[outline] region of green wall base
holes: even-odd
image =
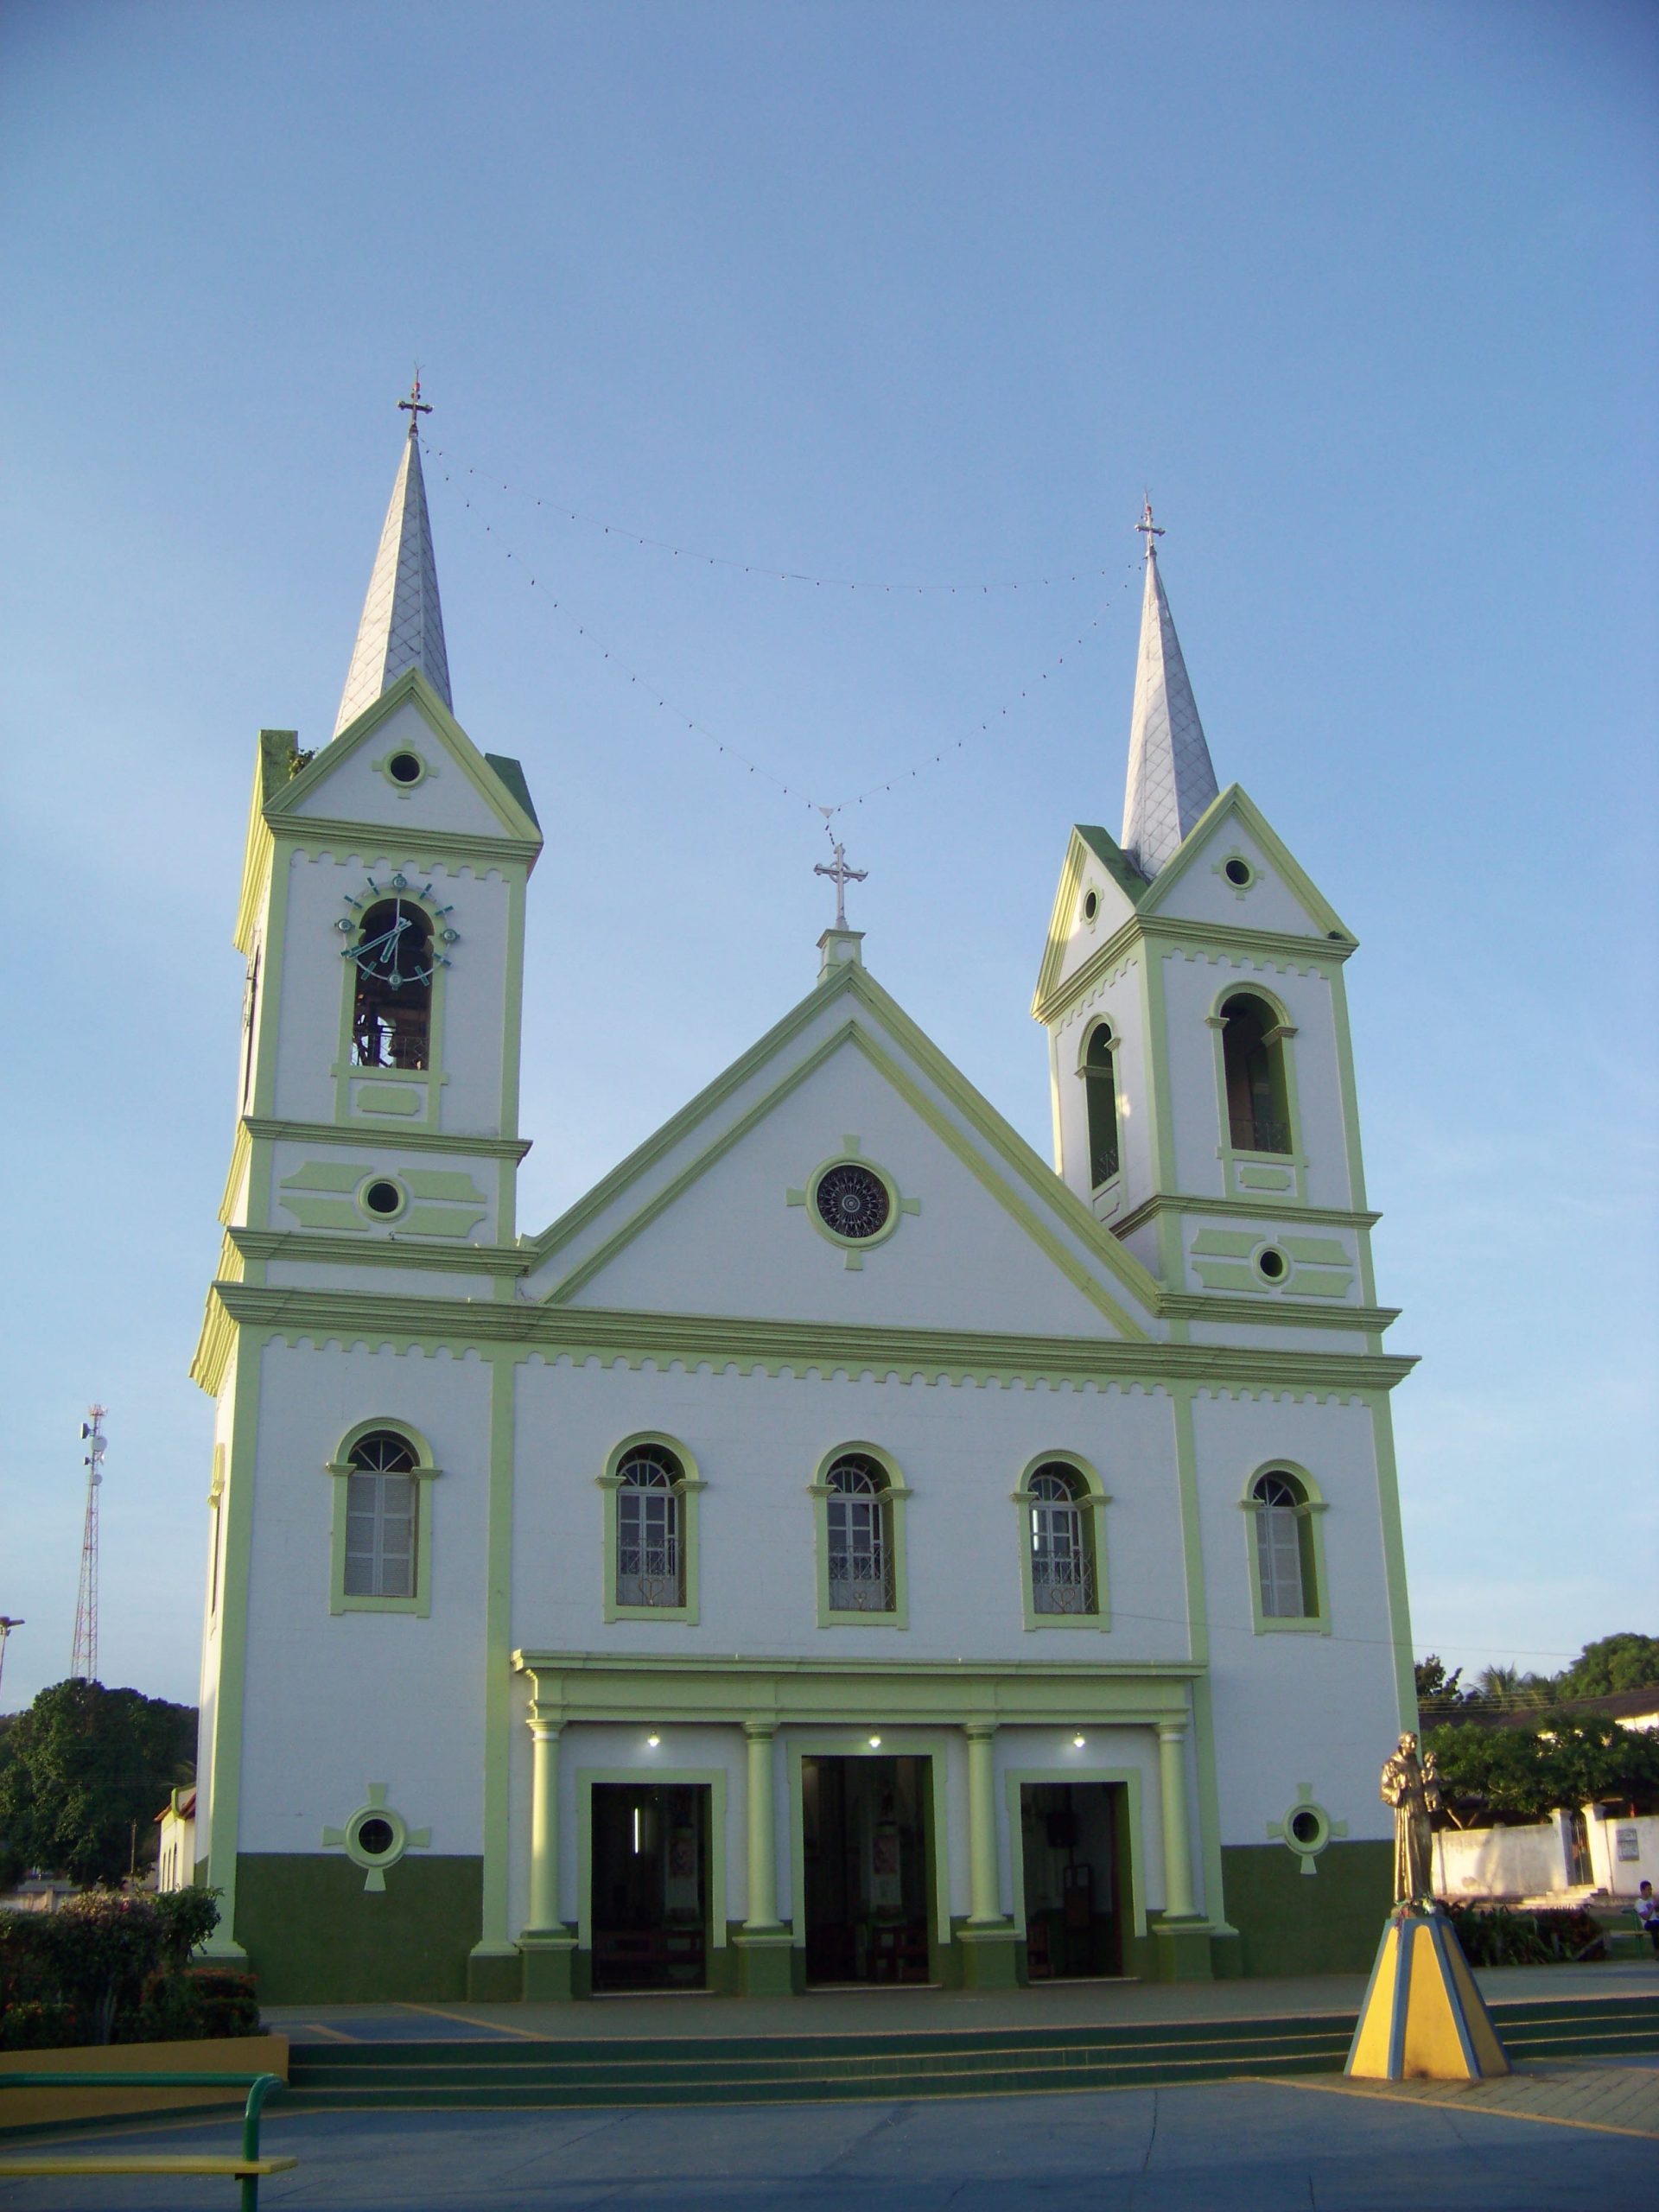
[[[740,1930],[734,1935],[731,1947],[736,1961],[738,1993],[749,1996],[782,1996],[794,1993],[792,1956],[794,1949],[792,1930],[781,1926],[775,1930]]]
[[[341,1855],[245,1853],[237,1859],[236,1936],[245,1948],[263,1999],[273,2003],[454,2000],[467,1995],[469,1955],[480,1931],[482,1860],[474,1857],[423,1855],[407,1857],[388,1871],[383,1892],[366,1891],[363,1871]]]
[[[476,1949],[469,1955],[467,1967],[467,1998],[473,2002],[506,2002],[518,2000],[522,1995],[522,1961],[516,1947],[499,1951],[483,1952]]]
[[[1317,1872],[1304,1875],[1301,1859],[1282,1844],[1224,1847],[1222,1857],[1227,1918],[1239,1933],[1243,1974],[1249,1976],[1369,1972],[1375,1956],[1378,1929],[1389,1913],[1392,1891],[1393,1847],[1389,1841],[1332,1841],[1312,1862]]]
[[[1021,1945],[1012,1923],[1002,1926],[981,1928],[963,1927],[957,1929],[955,1942],[961,1953],[963,1986],[974,1989],[1012,1988],[1018,1986]]]
[[[575,1936],[572,1935],[563,1938],[524,1936],[520,1941],[522,1998],[528,2001],[568,2001],[574,1994],[574,1968],[576,1949]]]
[[[1206,1923],[1159,1923],[1151,1928],[1158,1980],[1169,1982],[1207,1981],[1214,1979],[1211,1932]]]

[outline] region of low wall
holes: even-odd
[[[111,2088],[0,2088],[0,2131],[229,2104],[239,2112],[246,2102],[246,2088],[121,2088],[118,2085],[122,2074],[156,2072],[271,2073],[288,2080],[289,2039],[279,2035],[0,2052],[0,2075],[97,2072],[110,2075]]]
[[[1571,1885],[1567,1814],[1559,1814],[1548,1822],[1463,1830],[1443,1829],[1434,1837],[1434,1878],[1437,1892],[1448,1898],[1536,1897],[1567,1891]],[[1592,1885],[1614,1897],[1634,1897],[1643,1878],[1652,1881],[1659,1891],[1659,1816],[1601,1816],[1597,1808],[1585,1808]]]

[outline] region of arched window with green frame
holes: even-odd
[[[1097,1022],[1088,1036],[1080,1071],[1084,1082],[1091,1188],[1098,1189],[1116,1178],[1120,1169],[1117,1091],[1113,1033],[1108,1022]]]
[[[1230,996],[1221,1006],[1222,1046],[1230,1141],[1238,1150],[1287,1155],[1293,1149],[1284,1053],[1285,1027],[1275,1009],[1253,993],[1241,992]]]

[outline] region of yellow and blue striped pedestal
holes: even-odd
[[[1385,1929],[1344,2070],[1351,2076],[1389,2081],[1413,2079],[1471,2081],[1508,2075],[1510,2066],[1453,1929],[1441,1913],[1414,1911],[1391,1917]]]

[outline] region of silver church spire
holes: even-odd
[[[1158,875],[1217,793],[1217,783],[1158,568],[1155,541],[1163,532],[1154,523],[1148,499],[1138,529],[1147,537],[1146,581],[1131,728],[1122,848],[1149,880]]]
[[[410,415],[410,429],[372,571],[334,730],[335,736],[378,698],[396,677],[411,666],[419,668],[447,707],[453,705],[429,514],[420,461],[418,432],[421,416],[431,410],[421,398],[418,374],[410,398],[398,403]]]

